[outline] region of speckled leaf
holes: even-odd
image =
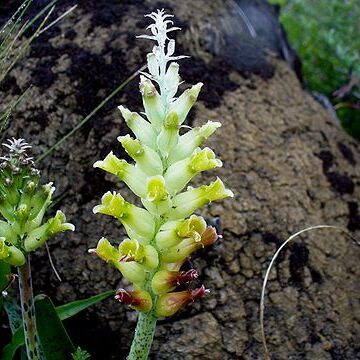
[[[17,329],[22,326],[22,319],[21,308],[19,304],[12,297],[8,296],[7,296],[5,297],[4,298],[4,307],[8,317],[10,326],[12,333],[13,335]]]

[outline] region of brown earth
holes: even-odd
[[[79,8],[59,26],[50,31],[33,45],[27,57],[12,73],[2,89],[1,97],[6,103],[32,82],[31,96],[18,107],[6,135],[23,137],[33,144],[36,155],[40,155],[71,129],[117,85],[143,64],[149,44],[143,40],[135,41],[134,34],[143,34],[146,21],[141,15],[162,6],[175,14],[185,31],[178,36],[179,46],[178,53],[190,54],[192,58],[183,62],[182,76],[188,84],[202,81],[206,86],[188,123],[198,126],[209,119],[222,121],[223,126],[209,143],[225,163],[222,169],[201,178],[207,182],[218,174],[236,194],[234,199],[214,204],[202,213],[220,221],[224,238],[209,251],[198,252],[194,262],[201,275],[199,281],[211,289],[210,296],[190,306],[175,318],[159,322],[152,352],[152,359],[259,359],[263,357],[260,339],[259,305],[262,280],[271,257],[282,242],[291,234],[310,225],[328,224],[341,226],[357,233],[360,229],[358,208],[360,172],[360,148],[302,87],[294,72],[279,54],[293,64],[293,60],[284,55],[283,47],[273,48],[281,34],[272,39],[254,38],[252,42],[235,15],[219,1],[165,1],[155,4],[150,1],[98,1],[79,2]],[[291,244],[278,259],[269,280],[265,326],[273,359],[360,359],[360,266],[360,250],[341,234],[331,230],[317,230]],[[39,165],[45,178],[54,181],[59,199],[58,205],[76,226],[77,232],[58,237],[49,244],[55,265],[64,280],[60,284],[52,272],[45,251],[33,255],[35,286],[37,292],[46,292],[59,304],[126,285],[117,272],[100,260],[87,254],[87,249],[94,246],[100,237],[107,235],[115,242],[125,233],[111,218],[92,215],[92,209],[106,190],[119,189],[126,198],[131,198],[130,192],[122,185],[91,166],[113,149],[121,156],[126,157],[116,141],[117,136],[128,132],[115,105],[125,104],[134,111],[142,109],[136,79],[74,136]],[[117,359],[126,357],[135,324],[135,313],[110,299],[65,323],[75,342],[93,354],[93,359]],[[260,1],[254,1],[255,10],[271,11]],[[62,1],[60,8],[65,9],[74,2]],[[265,40],[272,53],[266,51],[261,39]],[[250,3],[238,1],[245,6]]]

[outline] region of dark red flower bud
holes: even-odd
[[[128,305],[132,308],[142,312],[146,312],[152,309],[152,300],[151,295],[147,292],[141,289],[136,289],[133,291],[129,291],[129,292],[123,289],[120,289],[116,292],[115,299],[123,303]]]

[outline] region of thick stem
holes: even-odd
[[[30,262],[30,256],[28,255],[26,263],[22,266],[18,268],[20,294],[22,314],[26,348],[27,356],[29,360],[44,360],[42,354],[36,327],[36,323],[34,302],[32,284]]]
[[[155,331],[157,319],[152,309],[149,313],[139,313],[138,320],[133,341],[131,347],[127,360],[147,360],[151,347]]]

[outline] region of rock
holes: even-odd
[[[149,44],[134,38],[143,32],[147,22],[142,15],[162,6],[174,14],[185,31],[177,35],[180,54],[190,54],[191,58],[182,62],[181,75],[187,84],[203,81],[205,85],[198,104],[190,117],[189,125],[201,125],[209,119],[222,121],[223,126],[208,143],[223,160],[224,166],[220,171],[209,173],[197,181],[207,181],[219,174],[236,195],[234,199],[215,204],[202,212],[209,217],[220,217],[224,238],[208,252],[201,251],[194,259],[201,272],[199,281],[212,290],[208,298],[189,307],[173,319],[159,322],[151,359],[258,359],[263,357],[259,329],[259,304],[263,276],[273,253],[289,235],[310,225],[327,224],[348,227],[358,235],[360,227],[358,206],[360,175],[359,145],[345,133],[304,89],[283,53],[288,48],[281,29],[274,18],[276,12],[262,1],[237,1],[241,8],[226,8],[223,1],[140,1],[90,0],[81,2],[74,13],[35,42],[27,58],[10,73],[14,85],[24,91],[30,80],[34,85],[29,98],[18,106],[6,135],[23,137],[34,144],[36,155],[40,155],[70,130],[109,93],[144,63]],[[279,258],[271,273],[266,300],[265,323],[271,353],[274,359],[354,359],[360,357],[359,249],[342,234],[332,230],[316,230],[291,244]],[[50,295],[57,304],[118,287],[120,274],[87,252],[103,234],[115,241],[121,239],[125,232],[110,219],[92,214],[92,209],[106,191],[120,188],[124,197],[131,199],[130,192],[122,185],[91,166],[112,148],[125,157],[115,137],[129,133],[115,106],[123,104],[136,111],[141,109],[138,81],[134,80],[80,130],[50,156],[39,164],[45,180],[52,179],[57,186],[57,196],[65,195],[58,205],[78,228],[76,234],[60,236],[49,244],[56,267],[64,281],[60,285],[52,272],[45,251],[33,256],[35,290]],[[135,324],[127,309],[110,299],[65,322],[75,343],[93,353],[93,359],[125,359]],[[235,14],[233,9],[242,10],[259,36],[254,37],[244,26],[244,16]],[[15,97],[10,93],[0,93],[2,101],[7,102]],[[74,2],[63,0],[59,9],[66,10]],[[224,16],[231,18],[230,29]]]

